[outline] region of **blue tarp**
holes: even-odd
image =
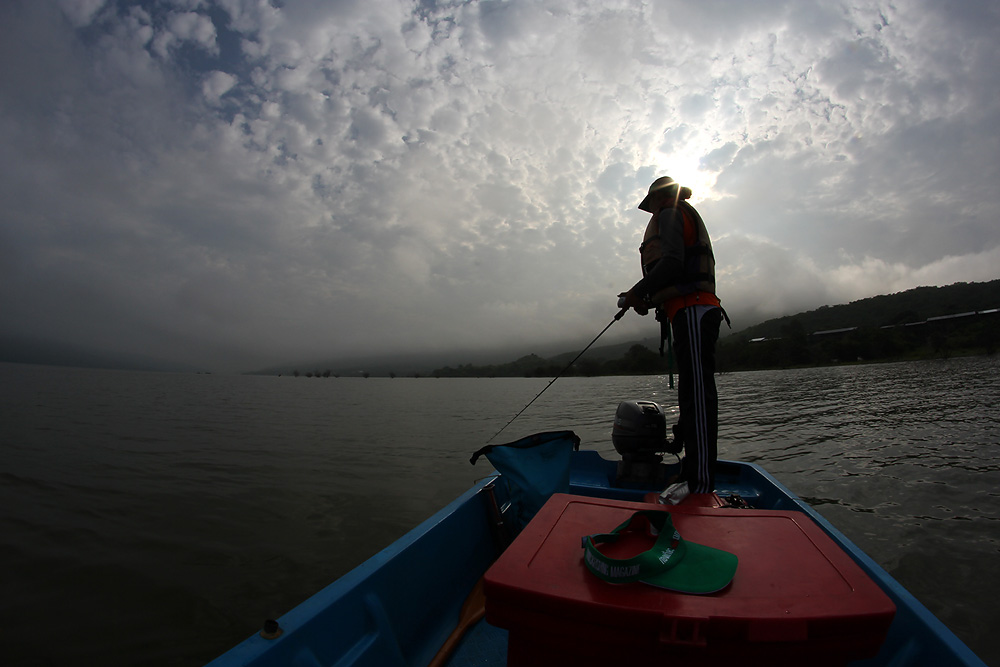
[[[568,493],[571,452],[580,448],[580,438],[572,431],[556,431],[535,434],[510,443],[485,446],[472,455],[470,460],[474,465],[479,456],[484,455],[501,475],[501,479],[508,485],[511,501],[509,515],[519,531],[526,525],[553,493]]]

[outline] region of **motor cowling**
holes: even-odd
[[[616,485],[622,487],[645,488],[663,488],[668,481],[671,471],[663,461],[662,452],[678,453],[682,446],[679,440],[669,441],[667,437],[666,416],[660,405],[652,401],[638,400],[621,402],[617,407],[612,434],[612,440],[615,448],[622,458],[617,464]]]
[[[612,434],[612,441],[617,452],[624,457],[634,457],[645,458],[667,450],[668,443],[666,439],[666,417],[660,405],[652,401],[639,400],[635,401],[624,401],[619,404],[616,412]]]

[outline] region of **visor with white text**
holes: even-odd
[[[736,571],[738,560],[736,555],[725,551],[683,540],[673,525],[670,513],[662,510],[642,510],[636,512],[627,520],[609,533],[591,535],[583,537],[584,560],[588,569],[599,578],[610,583],[626,583],[638,581],[654,586],[683,593],[702,594],[714,593],[726,587],[731,581]],[[656,538],[652,548],[628,559],[616,559],[608,557],[597,548],[598,544],[616,542],[623,532],[644,528]]]

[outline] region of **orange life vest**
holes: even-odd
[[[671,212],[682,217],[683,239],[682,275],[678,280],[654,293],[651,297],[652,304],[665,311],[669,319],[681,308],[699,304],[721,306],[720,302],[715,293],[715,262],[710,238],[702,219],[695,209],[685,201],[679,201],[675,207],[666,207],[653,214],[644,234],[640,252],[643,275],[647,275],[658,261],[665,257],[665,244],[660,235],[659,215]]]

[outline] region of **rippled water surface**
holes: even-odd
[[[487,468],[470,466],[467,458],[549,382],[536,379],[354,379],[154,374],[0,365],[0,537],[2,664],[200,665],[253,632],[264,618],[279,615],[398,537],[471,485]],[[974,358],[912,363],[720,375],[720,457],[757,462],[808,501],[897,578],[990,664],[1000,664],[1000,641],[992,629],[1000,615],[1000,502],[1000,385],[996,358]],[[542,430],[573,428],[585,446],[613,457],[610,433],[615,408],[621,399],[650,398],[673,410],[674,394],[660,377],[562,378],[496,439],[500,443]]]

